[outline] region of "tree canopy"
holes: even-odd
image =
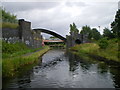
[[[98,40],[101,38],[100,32],[97,32],[99,31],[95,28],[91,29],[90,26],[86,26],[88,25],[84,26],[83,25],[81,32],[79,33],[83,36],[84,35],[88,35],[88,39],[91,40],[91,39]]]
[[[83,26],[81,32],[79,33],[84,34],[88,34],[89,36],[91,29],[90,27],[86,25],[87,26]]]
[[[97,32],[99,31],[95,28],[94,27],[91,31],[91,39],[98,40],[102,37],[101,36],[100,32]]]
[[[115,19],[111,24],[111,26],[112,30],[111,30],[113,33],[115,37],[119,37],[120,33],[120,9],[116,12]]]
[[[77,25],[76,27],[75,23],[72,24],[74,25],[70,24],[70,32],[73,32],[78,33],[80,31],[77,29]]]
[[[9,11],[8,13],[5,9],[1,9],[0,7],[0,11],[2,12],[2,21],[4,22],[17,23],[18,19],[17,21],[17,16],[13,14],[12,15]]]
[[[112,31],[107,28],[104,28],[103,31],[103,37],[107,37],[109,39],[113,38],[114,36],[112,32],[110,32]]]

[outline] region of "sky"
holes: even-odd
[[[79,30],[81,30],[82,26],[88,25],[89,26],[92,28],[96,28],[100,31],[101,35],[103,33],[103,29],[106,27],[110,29],[110,24],[114,19],[116,12],[118,8],[118,1],[120,0],[108,0],[104,1],[92,0],[59,0],[61,1],[55,0],[49,0],[51,1],[46,0],[42,1],[34,0],[17,0],[17,2],[14,0],[3,0],[2,2],[2,6],[8,11],[16,15],[18,19],[25,19],[26,21],[30,21],[32,25],[31,27],[32,29],[37,28],[43,28],[47,29],[52,30],[65,37],[67,35],[69,35],[70,27],[69,29],[70,24],[71,24],[74,22]],[[44,37],[48,38],[50,35],[43,34],[44,36]],[[100,26],[100,29],[97,27]]]

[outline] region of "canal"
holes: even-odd
[[[120,70],[118,67],[114,66],[106,65],[105,63],[94,60],[90,58],[84,59],[73,54],[69,52],[66,53],[65,50],[54,50],[54,49],[49,51],[41,57],[39,59],[40,62],[32,68],[24,73],[25,74],[20,74],[20,75],[8,80],[3,80],[3,88],[120,88]]]

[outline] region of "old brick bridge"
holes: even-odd
[[[61,35],[56,33],[52,30],[43,29],[39,28],[35,29],[31,29],[31,22],[25,21],[24,19],[20,19],[18,23],[19,24],[19,28],[15,30],[16,29],[11,29],[11,30],[7,28],[3,28],[2,31],[3,39],[7,41],[7,42],[11,42],[12,43],[17,41],[22,42],[29,46],[29,47],[36,48],[37,48],[43,45],[42,44],[43,39],[41,33],[41,32],[49,34],[54,36],[62,40],[66,43],[66,47],[70,47],[75,45],[76,44],[84,43],[87,42],[86,35],[81,35],[78,33],[74,32],[70,32],[70,35],[66,35],[66,38]]]

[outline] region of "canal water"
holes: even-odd
[[[13,79],[7,80],[3,80],[3,88],[120,88],[120,69],[117,67],[106,65],[105,63],[94,60],[90,58],[82,59],[84,58],[75,55],[71,53],[67,53],[63,50],[50,50],[40,58],[38,59],[40,60],[39,64],[38,64],[29,70],[27,71],[25,71],[25,73],[15,77]]]

